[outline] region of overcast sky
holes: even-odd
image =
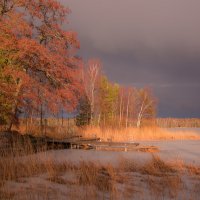
[[[103,64],[104,71],[111,81],[117,82],[124,85],[130,85],[138,87],[149,86],[152,88],[155,95],[158,99],[159,104],[158,109],[158,116],[165,117],[200,117],[200,0],[59,0],[64,4],[70,8],[72,12],[68,18],[69,22],[68,27],[78,32],[78,36],[81,44],[79,55],[86,59],[94,57],[100,58]]]

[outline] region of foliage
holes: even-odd
[[[79,48],[79,43],[76,37],[76,33],[67,31],[62,29],[62,24],[70,11],[55,0],[0,0],[0,62],[1,66],[0,77],[1,101],[7,102],[5,107],[1,102],[1,107],[6,109],[6,114],[10,108],[9,120],[12,124],[14,114],[16,116],[16,111],[25,107],[30,107],[38,112],[41,107],[45,107],[45,109],[53,113],[58,112],[61,105],[66,110],[71,110],[76,107],[78,100],[80,84],[78,74],[80,63],[80,59],[76,57],[76,49]]]
[[[99,91],[99,108],[101,117],[101,121],[108,121],[112,120],[113,117],[116,112],[116,104],[118,96],[119,90],[119,86],[116,84],[111,84],[107,78],[108,77],[103,76],[101,79]]]
[[[90,59],[90,63],[93,61],[91,65],[86,64],[83,79],[84,91],[88,99],[88,101],[91,107],[91,124],[101,126],[109,126],[118,127],[125,126],[126,128],[129,126],[135,126],[139,127],[143,125],[152,125],[152,123],[156,114],[156,101],[150,89],[144,88],[137,89],[133,87],[124,87],[110,81],[106,76],[102,74],[99,67],[95,61]],[[148,118],[148,124],[147,121]]]
[[[88,96],[83,96],[80,100],[80,101],[78,109],[78,115],[76,117],[76,125],[79,126],[83,126],[88,125],[90,124],[91,116],[91,108],[90,103],[87,97]]]
[[[0,123],[9,124],[9,129],[11,129],[13,123],[17,123],[18,113],[22,112],[26,112],[26,117],[32,118],[34,116],[40,116],[41,134],[43,131],[43,119],[46,114],[56,114],[62,111],[72,111],[78,108],[77,125],[95,124],[102,125],[127,126],[134,124],[140,126],[145,118],[153,118],[155,114],[156,101],[150,91],[145,88],[139,89],[123,87],[109,81],[107,77],[102,75],[102,67],[101,62],[97,59],[89,59],[87,63],[83,66],[83,61],[75,54],[80,45],[75,32],[65,30],[63,24],[66,20],[70,10],[59,3],[58,0],[0,0]]]
[[[82,80],[84,87],[84,91],[87,96],[88,101],[90,105],[91,113],[91,114],[90,118],[92,123],[94,122],[95,113],[96,109],[96,100],[95,95],[96,97],[99,88],[99,84],[101,76],[101,64],[99,60],[97,59],[89,59],[82,71]]]
[[[152,95],[150,90],[146,88],[142,88],[137,91],[137,110],[137,127],[140,127],[141,123],[143,118],[153,118],[155,115],[156,110],[155,107],[156,103],[155,99]]]

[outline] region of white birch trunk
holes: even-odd
[[[130,92],[128,94],[127,104],[126,113],[126,129],[128,127],[128,123],[129,111],[129,104]]]

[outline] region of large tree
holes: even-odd
[[[16,114],[19,109],[27,106],[42,110],[45,107],[56,113],[62,104],[63,109],[73,109],[76,105],[80,86],[77,74],[79,69],[80,59],[76,57],[76,50],[79,46],[79,43],[74,32],[63,30],[62,25],[70,11],[55,0],[0,0],[0,60],[1,64],[0,71],[0,89],[1,87],[0,100],[4,98],[8,105],[1,105],[1,109],[8,109],[9,113],[10,129],[15,118]]]

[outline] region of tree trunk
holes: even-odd
[[[93,120],[95,119],[93,119],[94,115],[93,117],[94,113],[94,86],[92,82],[91,96],[91,114],[90,121],[91,119],[91,124],[93,124]]]
[[[15,105],[15,108],[13,112],[12,110],[12,114],[10,123],[8,129],[8,131],[11,131],[12,129],[13,124],[16,118],[17,112],[17,105]]]
[[[138,129],[141,125],[141,121],[143,113],[144,102],[143,100],[139,113],[138,114],[137,123],[137,127]]]
[[[139,114],[137,121],[137,128],[139,128],[141,124],[141,116]]]
[[[120,98],[120,102],[119,115],[120,113],[119,120],[119,127],[121,127],[122,115],[122,104],[123,100],[123,96],[122,94]]]
[[[41,102],[40,111],[40,123],[41,135],[43,135],[43,107]]]
[[[63,117],[64,118],[63,114],[64,114],[62,109],[62,126],[64,125],[63,120],[64,120]]]
[[[127,104],[126,117],[126,129],[128,127],[128,123],[129,111],[129,104],[130,92],[128,94]]]
[[[122,105],[121,118],[121,126],[125,125],[124,124],[124,111],[125,105],[125,101],[122,101]]]
[[[11,112],[11,118],[10,123],[8,129],[8,131],[11,131],[12,129],[13,124],[17,116],[16,117],[17,113],[17,108],[18,98],[20,91],[22,83],[20,78],[18,81],[17,79],[17,86],[16,91],[14,97],[14,101]]]
[[[101,114],[102,113],[99,113],[98,122],[98,126],[100,126]]]

